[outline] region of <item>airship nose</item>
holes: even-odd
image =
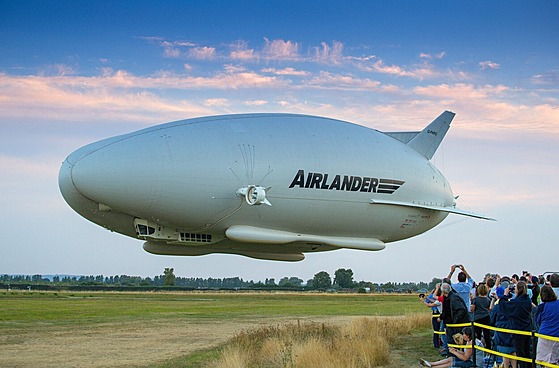
[[[75,171],[82,172],[84,168],[87,172],[87,163],[83,163],[82,159],[95,151],[95,144],[80,148],[69,155],[64,161],[60,169],[58,179],[60,192],[67,203],[77,212],[86,218],[90,218],[92,212],[98,207],[98,203],[82,193],[84,181],[88,182],[88,175],[83,176],[76,180]]]
[[[148,159],[152,159],[151,163],[157,162],[157,157],[149,143],[143,145],[143,149],[138,149],[133,135],[107,139],[82,147],[68,156],[61,167],[59,177],[59,184],[62,194],[70,206],[80,213],[84,210],[83,205],[89,207],[94,205],[96,211],[104,211],[113,210],[135,216],[139,216],[148,209],[156,198],[156,182],[152,174],[157,174],[157,168],[152,166],[144,167]]]
[[[83,147],[70,154],[63,163],[59,172],[59,188],[62,195],[71,208],[85,218],[110,230],[131,236],[135,236],[134,219],[138,210],[143,208],[142,198],[138,196],[145,187],[144,183],[136,181],[131,173],[138,171],[134,161],[130,157],[129,146],[123,142],[122,136],[97,142]]]

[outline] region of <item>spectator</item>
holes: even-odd
[[[449,273],[447,277],[450,280],[457,267],[462,270],[458,275],[458,283],[451,285],[458,295],[462,298],[466,305],[468,312],[470,308],[470,292],[473,287],[474,281],[470,276],[463,265],[452,265]]]
[[[495,277],[499,277],[497,275],[494,277],[491,275],[487,275],[485,282],[488,289],[488,296],[489,298],[493,298],[495,295],[495,291],[497,287]]]
[[[555,273],[551,275],[550,274],[549,279],[550,283],[555,295],[559,295],[559,274]]]
[[[510,319],[512,330],[528,331],[532,330],[531,314],[532,308],[532,304],[527,294],[527,286],[525,282],[519,281],[516,285],[516,298],[508,300],[511,291],[510,287],[505,290],[504,295],[500,302],[500,307]],[[530,341],[530,336],[515,334],[513,337],[516,355],[520,357],[531,358]],[[519,360],[519,367],[522,368],[531,366],[531,364]]]
[[[539,283],[539,278],[536,276],[531,276],[531,284],[532,295],[531,300],[534,305],[537,306],[539,302],[540,291],[541,289],[538,283]]]
[[[473,357],[473,348],[471,347],[473,343],[473,333],[471,327],[466,327],[461,330],[463,340],[469,348],[463,350],[454,348],[450,348],[450,351],[454,356],[434,362],[429,362],[424,359],[419,359],[419,363],[421,366],[432,367],[438,367],[442,368],[451,367],[467,368],[472,367],[482,367],[483,363],[483,352],[480,350],[476,350],[476,363],[474,366]]]
[[[441,294],[440,287],[441,283],[437,283],[435,289],[425,298],[421,298],[427,307],[430,307],[433,315],[432,320],[433,331],[440,331],[440,322],[439,317],[442,311],[442,304],[438,298]],[[433,333],[433,346],[438,349],[442,345],[440,341],[439,335],[437,333]]]
[[[446,324],[452,324],[452,318],[450,312],[450,300],[448,296],[444,290],[448,289],[451,290],[450,284],[448,279],[443,279],[443,283],[441,285],[441,297],[439,297],[440,302],[442,299],[442,310],[439,318],[440,324],[440,331],[446,333],[441,334],[441,338],[443,345],[443,349],[440,353],[444,356],[448,356],[448,344],[446,332]]]
[[[540,289],[546,284],[546,280],[544,276],[542,275],[540,275],[539,278],[539,283]]]
[[[448,283],[442,283],[441,290],[444,296],[446,303],[443,303],[443,310],[441,316],[445,322],[446,328],[446,335],[447,341],[453,341],[452,335],[461,332],[462,327],[457,327],[449,326],[449,324],[459,324],[471,322],[469,312],[463,300]]]
[[[539,328],[539,334],[559,338],[559,302],[556,295],[551,287],[546,285],[541,288],[541,300],[542,302],[538,307],[535,314],[535,321]],[[538,339],[536,360],[554,364],[559,364],[559,342],[543,338]]]
[[[477,289],[477,296],[472,300],[472,304],[469,311],[473,312],[473,319],[475,322],[489,326],[491,324],[489,306],[490,308],[491,300],[487,297],[488,291],[488,287],[484,284],[480,284]],[[475,335],[477,339],[481,339],[482,335],[483,335],[484,346],[487,348],[491,348],[491,341],[490,330],[486,328],[476,327],[475,328]]]
[[[490,314],[492,326],[505,329],[511,329],[510,321],[506,314],[501,309],[500,301],[504,296],[505,289],[501,286],[496,289],[496,299],[492,300],[491,312]],[[506,354],[515,355],[515,351],[513,337],[511,334],[503,332],[495,331],[494,334],[494,342],[496,351]],[[503,357],[503,366],[508,368],[511,361],[509,358]],[[517,368],[517,360],[512,360],[513,368]]]

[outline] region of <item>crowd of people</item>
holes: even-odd
[[[535,276],[524,270],[521,277],[515,274],[510,277],[496,274],[487,274],[483,281],[476,283],[463,265],[452,265],[449,274],[427,295],[420,296],[423,303],[433,311],[433,346],[439,350],[444,359],[431,362],[419,358],[419,366],[436,367],[483,367],[486,361],[482,349],[467,348],[475,344],[505,355],[498,364],[497,359],[491,360],[496,367],[513,368],[532,367],[531,363],[514,359],[513,356],[531,359],[535,352],[536,361],[554,364],[559,364],[559,342],[552,338],[559,338],[559,273]],[[532,340],[532,330],[551,338],[538,337],[536,344]],[[457,282],[452,282],[453,275],[458,269]],[[459,348],[449,347],[449,343],[465,347]],[[490,326],[502,329],[497,331],[482,326]],[[510,333],[502,330],[522,331],[518,333]],[[467,323],[470,325],[463,327],[453,326]],[[472,321],[476,324],[473,332],[471,326]]]

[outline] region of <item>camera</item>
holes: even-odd
[[[513,284],[510,284],[509,286],[509,290],[514,291],[515,290],[515,286],[517,285]]]
[[[425,295],[426,294],[423,293],[419,294],[419,298],[423,299],[424,297],[425,299]]]

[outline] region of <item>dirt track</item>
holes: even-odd
[[[218,346],[242,330],[264,324],[273,324],[295,322],[297,320],[272,318],[248,323],[240,321],[198,321],[174,319],[163,321],[159,320],[152,323],[139,322],[91,325],[82,328],[58,326],[56,327],[42,326],[31,332],[24,333],[14,328],[13,333],[0,337],[0,367],[118,367],[147,366],[151,364],[191,353],[198,350]],[[353,317],[340,317],[316,318],[304,319],[310,321],[336,324],[349,322]]]

